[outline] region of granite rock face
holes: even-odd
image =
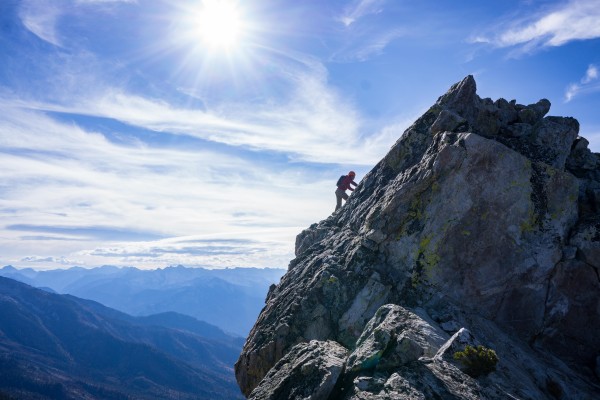
[[[345,360],[348,354],[347,350],[335,342],[328,341],[324,342],[312,341],[308,343],[300,343],[292,348],[267,375],[258,387],[253,390],[249,397],[253,400],[302,399],[327,400],[333,389],[343,369]]]
[[[579,137],[576,119],[546,116],[551,106],[547,99],[524,107],[514,101],[482,99],[477,95],[474,78],[469,76],[448,91],[402,135],[390,151],[365,177],[342,209],[297,235],[296,256],[280,283],[269,292],[265,306],[247,340],[236,367],[237,382],[247,396],[258,386],[264,388],[281,367],[277,362],[302,343],[334,341],[348,351],[344,366],[328,399],[520,398],[543,399],[550,398],[583,399],[600,397],[599,377],[595,375],[600,354],[600,227],[600,155],[590,152],[586,139]],[[474,342],[495,349],[500,360],[497,371],[484,378],[472,379],[445,353],[454,351],[467,331]],[[461,337],[450,336],[463,327]]]

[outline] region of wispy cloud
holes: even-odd
[[[58,28],[58,20],[66,13],[74,13],[79,12],[78,7],[87,6],[97,6],[102,7],[121,3],[136,4],[138,0],[54,0],[50,1],[44,0],[23,0],[19,10],[19,16],[24,26],[31,32],[41,39],[49,43],[59,47],[63,46],[63,39],[59,33]]]
[[[139,0],[73,0],[78,4],[100,4],[119,3],[126,3],[137,4]]]
[[[21,21],[26,28],[41,39],[56,46],[61,46],[61,41],[57,31],[56,23],[58,18],[61,14],[61,5],[65,3],[61,1],[57,2],[50,2],[42,0],[26,0],[21,4],[20,15]]]
[[[145,240],[152,238],[160,237],[160,235],[153,234],[150,232],[141,232],[129,229],[123,229],[118,227],[96,226],[53,226],[41,225],[21,224],[7,225],[5,229],[13,231],[35,232],[59,234],[67,234],[79,238],[111,240],[123,240],[134,241]]]
[[[143,144],[118,145],[107,140],[102,134],[88,131],[70,123],[61,123],[42,113],[0,103],[0,160],[1,168],[0,226],[9,228],[0,229],[4,263],[19,262],[24,257],[17,254],[35,254],[42,258],[64,256],[93,265],[103,265],[109,257],[113,264],[159,267],[173,263],[191,265],[255,265],[284,267],[293,256],[293,240],[300,229],[329,213],[332,203],[331,182],[320,174],[315,175],[300,164],[262,165],[254,159],[194,147],[187,149],[153,148]],[[146,244],[147,233],[174,239]],[[249,237],[256,238],[260,246],[239,241]],[[105,248],[119,248],[110,257]],[[191,245],[189,239],[210,241]],[[229,243],[210,242],[225,238]],[[300,208],[303,213],[289,213]]]
[[[385,2],[385,0],[354,0],[344,11],[344,13],[338,18],[346,27],[351,25],[361,18],[367,15],[380,13]]]
[[[127,93],[119,89],[107,91],[92,98],[82,99],[75,104],[60,105],[35,102],[21,103],[26,108],[115,119],[124,123],[167,134],[183,135],[233,146],[284,153],[299,161],[326,163],[348,163],[371,165],[379,160],[385,153],[389,145],[376,148],[365,146],[361,139],[361,119],[351,102],[326,84],[325,80],[318,76],[306,74],[296,77],[296,84],[288,100],[278,104],[238,104],[220,105],[218,110],[193,109],[176,107],[162,100],[157,100]]]
[[[212,239],[195,236],[172,238],[159,241],[130,243],[117,243],[107,246],[79,252],[78,256],[100,260],[106,263],[111,263],[116,259],[122,262],[138,265],[150,263],[154,264],[220,267],[257,266],[285,266],[289,260],[289,250],[287,241],[291,232],[287,229],[277,229],[268,231],[261,231],[257,240],[249,240],[239,239],[230,234]]]
[[[387,46],[394,40],[404,36],[405,32],[400,29],[393,29],[386,32],[381,32],[364,36],[359,38],[355,37],[348,41],[349,43],[339,50],[335,52],[331,58],[332,61],[339,62],[361,62],[366,61],[374,57],[382,54]]]
[[[575,83],[571,83],[567,88],[565,92],[565,102],[569,102],[575,97],[583,93],[588,93],[593,92],[600,91],[600,82],[598,82],[598,66],[591,64],[586,71],[585,75],[581,78],[579,82]]]
[[[589,66],[584,77],[581,82],[583,83],[581,84],[587,84],[597,79],[598,79],[598,67],[595,65],[589,65]]]
[[[31,241],[85,241],[85,239],[77,238],[79,237],[62,236],[58,236],[30,235],[24,235],[19,238],[20,240]]]
[[[502,21],[492,29],[494,33],[478,35],[471,39],[474,42],[488,43],[498,47],[521,46],[521,51],[531,51],[541,47],[561,46],[571,41],[578,40],[594,39],[600,37],[600,0],[571,0],[567,2],[560,2],[552,8],[516,20],[511,16],[510,20]]]
[[[330,60],[336,62],[363,62],[380,55],[383,54],[385,48],[394,40],[405,35],[405,30],[398,27],[390,27],[389,24],[381,24],[377,22],[364,20],[366,16],[380,14],[383,10],[386,0],[354,0],[347,6],[337,20],[343,24],[345,28],[340,34],[340,38],[342,45],[331,55]]]
[[[49,256],[51,257],[35,256],[28,256],[20,259],[19,261],[25,263],[34,263],[53,264],[57,264],[70,266],[78,264],[78,261],[74,259],[70,259],[66,257],[55,257]]]

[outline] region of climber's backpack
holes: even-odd
[[[342,175],[342,177],[341,175],[336,184],[336,186],[338,186],[339,187],[342,183],[343,181],[346,177],[346,175]]]

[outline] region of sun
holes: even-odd
[[[243,25],[241,15],[236,3],[231,0],[204,0],[200,6],[195,17],[196,31],[203,44],[211,49],[231,49],[237,45],[243,30]]]

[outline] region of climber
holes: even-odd
[[[356,182],[354,182],[355,172],[351,171],[346,175],[342,175],[338,180],[337,184],[337,188],[335,192],[337,201],[335,211],[341,208],[342,203],[342,199],[347,200],[349,196],[345,192],[346,190],[355,191],[350,185],[357,186]]]

